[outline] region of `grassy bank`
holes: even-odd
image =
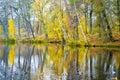
[[[2,39],[1,38],[0,43],[9,44],[15,44],[16,42],[16,40],[12,38],[5,38],[7,39]]]
[[[64,41],[58,40],[52,40],[48,39],[50,40],[40,39],[29,39],[17,40],[10,38],[6,38],[8,39],[1,39],[0,42],[5,44],[9,44],[22,43],[37,44],[42,44],[40,43],[44,44],[48,43],[55,44],[60,44],[67,45],[73,47],[101,47],[116,48],[120,48],[120,40],[112,42],[110,41],[106,42],[94,41],[90,42],[90,40],[87,45],[85,42],[86,41],[80,40],[82,41],[78,40],[71,40],[63,42]]]

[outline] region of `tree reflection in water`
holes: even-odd
[[[72,47],[55,44],[36,45],[22,44],[17,44],[15,45],[0,45],[0,80],[106,80],[110,79],[110,80],[115,78],[118,80],[120,79],[120,55],[120,51],[119,49],[115,49],[89,48],[90,49],[83,47],[79,48],[75,47],[75,48]]]

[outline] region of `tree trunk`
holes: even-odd
[[[77,16],[78,15],[74,16],[74,21],[73,21],[75,33],[74,31],[74,39],[77,40],[79,39],[78,28],[78,20]]]
[[[12,5],[12,1],[8,2],[10,3],[9,7],[10,5],[10,16],[13,20],[13,16]]]
[[[35,39],[34,31],[32,27],[31,22],[29,20],[30,27],[32,34],[33,39]]]
[[[111,29],[108,21],[107,18],[105,11],[103,11],[103,15],[105,19],[105,21],[107,25],[107,27],[109,38],[111,41],[114,41],[113,38]]]
[[[107,25],[107,27],[109,38],[110,41],[114,41],[113,38],[111,28],[108,21],[105,10],[104,8],[102,12],[103,14],[103,16]],[[101,1],[101,6],[103,6],[103,3]]]
[[[100,26],[101,28],[100,24],[98,25],[99,29],[99,37],[101,37],[101,33]]]
[[[8,11],[7,13],[8,9],[8,7],[7,9],[8,5],[6,0],[4,0],[4,6],[5,4],[4,8],[5,6],[4,10],[5,16],[3,19],[4,34],[5,36],[3,37],[8,38]]]
[[[27,11],[28,17],[28,21],[30,29],[31,30],[33,39],[35,38],[34,31],[30,20],[31,18],[30,12],[28,12]],[[28,8],[28,11],[30,11],[29,7],[28,6],[31,4],[28,4],[27,8]]]
[[[88,21],[88,5],[84,0],[85,8],[84,14],[85,18],[85,26],[86,24],[85,28],[85,32],[87,35],[87,31]]]
[[[20,27],[20,16],[18,19],[18,39],[21,39]]]
[[[81,22],[77,11],[75,2],[74,1],[74,6],[75,12],[77,16],[79,24],[80,24],[80,28],[84,37],[86,44],[88,44],[88,42],[84,31],[80,22]]]
[[[118,20],[119,26],[118,24],[119,28],[119,34],[120,32],[120,0],[117,0],[117,12]]]
[[[20,13],[18,16],[18,39],[21,39],[20,27]],[[19,4],[18,4],[20,8],[20,0],[19,1]]]
[[[100,25],[102,28],[104,37],[107,37],[107,34],[103,23],[103,19],[101,14],[99,14],[100,21]]]
[[[67,3],[67,0],[64,0],[65,5],[66,9],[66,12],[68,17],[68,21],[70,25],[70,28],[72,32],[73,36],[72,36],[74,39],[74,33],[75,35],[74,30],[75,29],[74,26],[72,24],[73,20],[71,16],[70,15],[69,8],[67,7],[69,7]]]
[[[93,9],[92,11],[93,7],[93,0],[91,0],[91,4],[90,15],[90,34],[92,34],[92,17]]]
[[[48,34],[46,32],[45,36],[47,42],[48,40]]]

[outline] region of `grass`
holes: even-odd
[[[0,42],[6,44],[15,44],[16,42],[16,40],[12,38],[8,38],[4,39],[1,39]]]
[[[108,41],[110,42],[106,42],[104,43],[105,42],[100,42],[100,40],[89,40],[89,42],[87,45],[84,40],[71,40],[67,41],[69,40],[65,41],[65,43],[61,43],[63,42],[60,40],[55,40],[51,39],[47,40],[43,39],[36,38],[38,39],[24,39],[18,42],[18,41],[19,40],[16,40],[12,38],[8,38],[6,39],[1,39],[0,42],[6,44],[13,44],[18,43],[16,42],[20,43],[24,43],[35,44],[40,44],[44,43],[47,44],[45,43],[58,44],[64,44],[69,46],[78,47],[82,47],[80,46],[87,47],[100,47],[115,48],[120,48],[120,40],[118,41],[112,42]]]

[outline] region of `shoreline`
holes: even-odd
[[[7,45],[12,44],[17,44],[21,43],[26,44],[39,44],[37,45],[42,44],[59,44],[66,45],[74,47],[102,47],[115,48],[120,48],[120,40],[118,41],[112,42],[108,41],[110,42],[103,42],[105,43],[101,42],[96,42],[98,41],[94,42],[88,42],[88,44],[84,43],[86,42],[79,42],[81,41],[77,42],[79,41],[74,42],[76,41],[71,42],[73,41],[69,42],[71,41],[67,42],[69,41],[63,42],[59,40],[54,41],[50,40],[49,41],[43,40],[33,40],[35,39],[27,40],[22,40],[8,39],[3,39],[5,40],[0,40],[0,43],[5,44],[9,44]]]

